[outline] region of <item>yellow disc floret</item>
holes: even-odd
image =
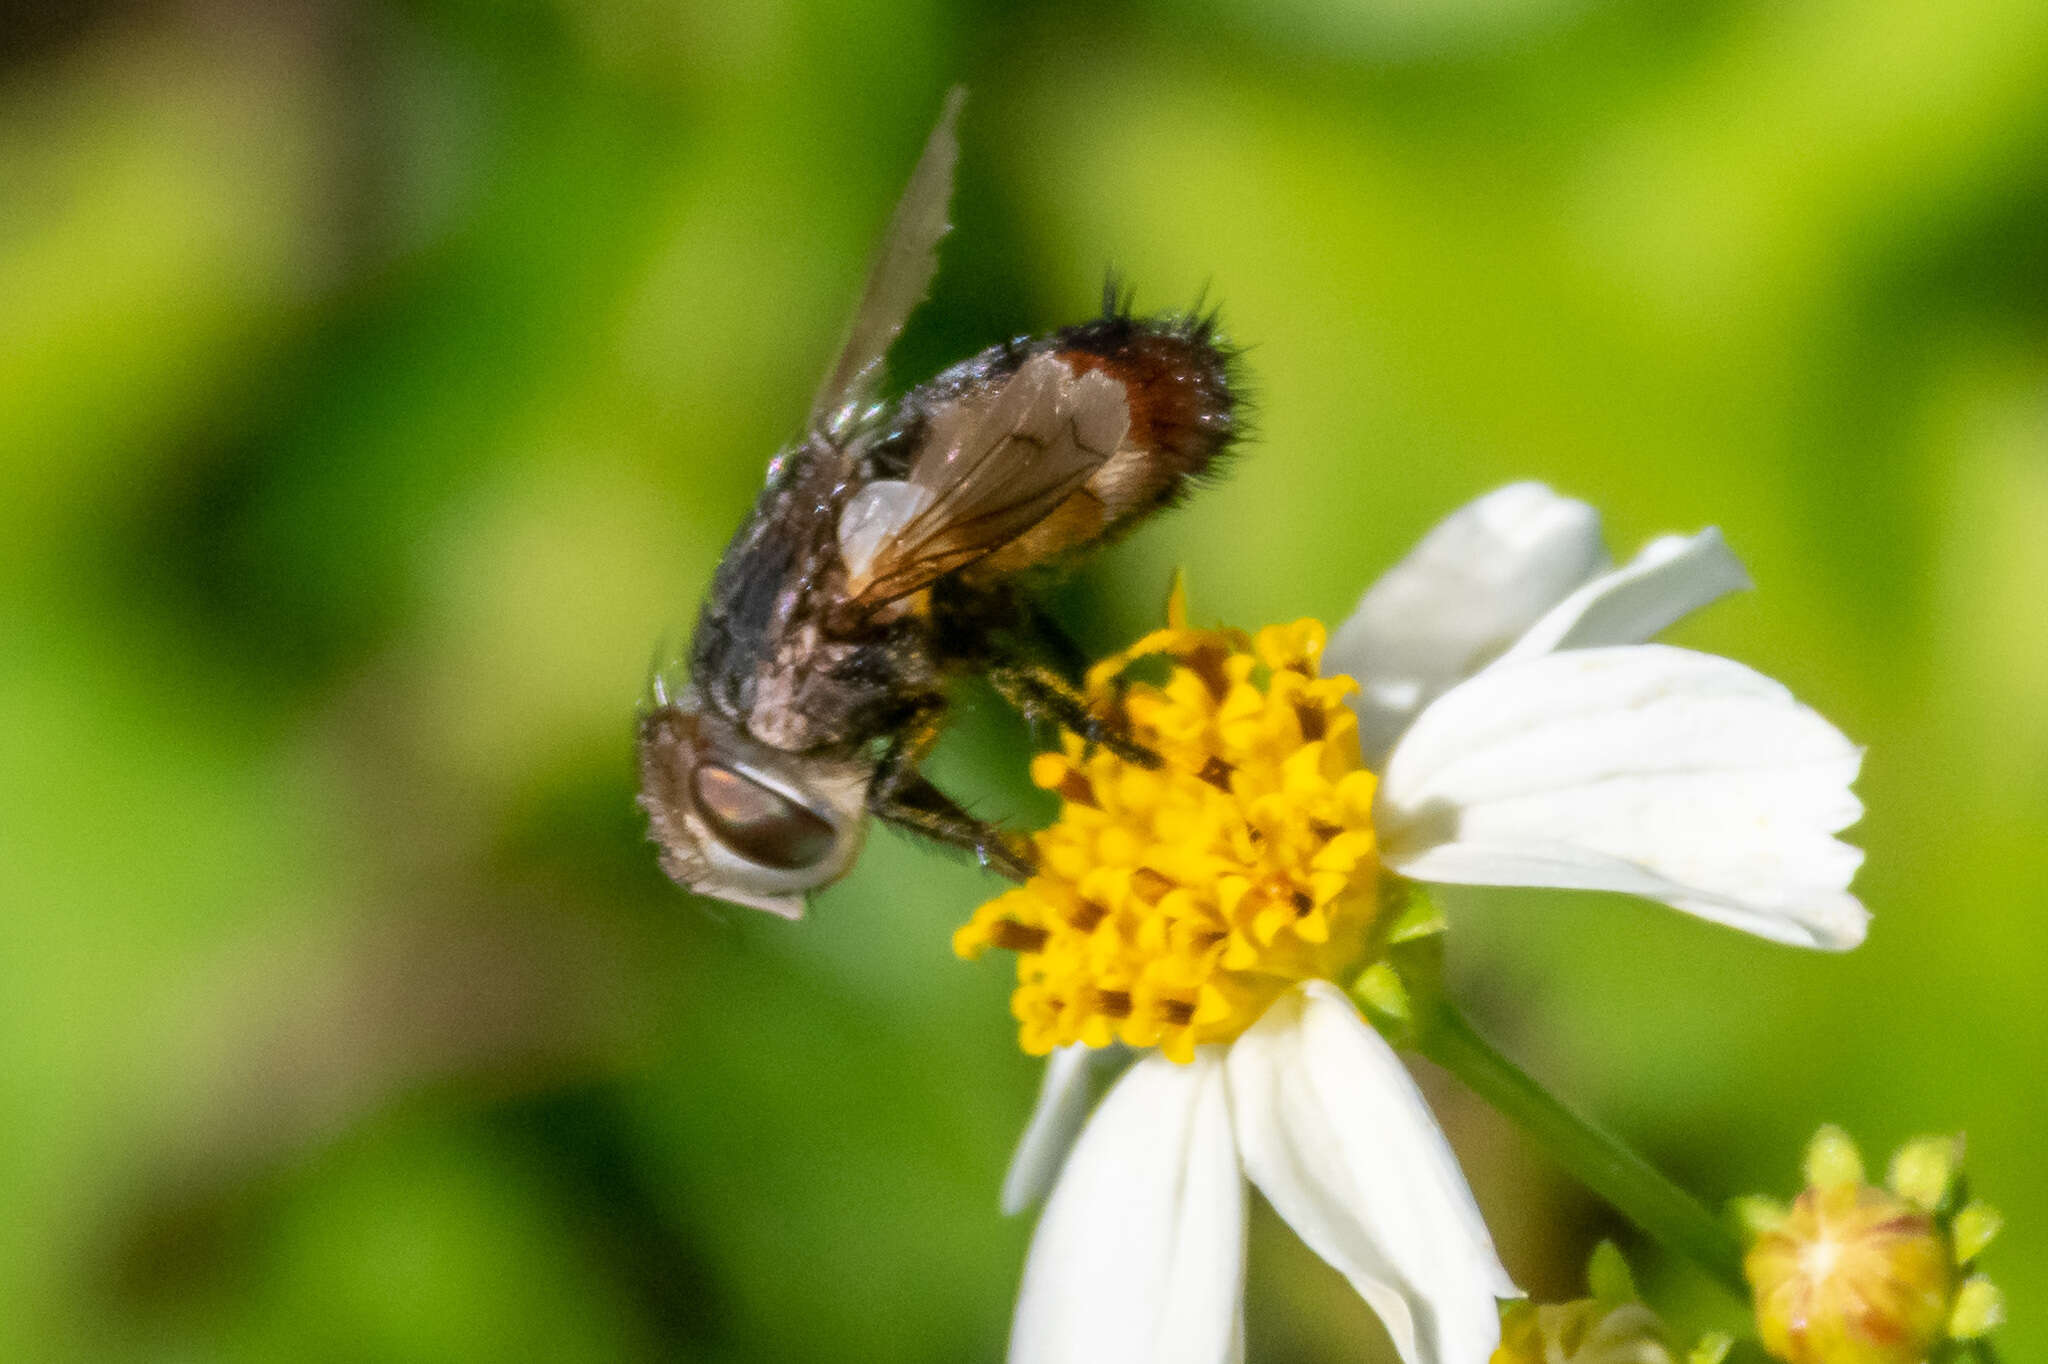
[[[1085,688],[1090,705],[1162,761],[1147,767],[1069,735],[1061,753],[1041,754],[1032,765],[1033,781],[1063,798],[1059,819],[1035,838],[1039,871],[1028,883],[984,905],[954,937],[955,952],[972,959],[993,946],[1018,952],[1018,983],[1012,1002],[1025,1052],[1039,1055],[1073,1042],[1155,1047],[1184,1062],[1201,1043],[1229,1040],[1248,1027],[1282,990],[1302,979],[1344,977],[1367,959],[1381,915],[1378,854],[1371,819],[1376,778],[1362,766],[1355,718],[1345,702],[1353,680],[1318,675],[1326,630],[1315,620],[1244,634],[1185,627],[1176,597],[1168,626],[1091,669]],[[1132,679],[1133,664],[1155,656],[1169,665],[1163,684]]]

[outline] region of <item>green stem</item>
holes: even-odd
[[[1416,1044],[1421,1053],[1450,1072],[1535,1138],[1572,1174],[1656,1241],[1692,1260],[1745,1304],[1751,1296],[1742,1268],[1742,1250],[1733,1232],[1697,1201],[1619,1141],[1574,1113],[1476,1032],[1466,1018],[1448,1001],[1442,1001],[1429,1019],[1420,1020]]]

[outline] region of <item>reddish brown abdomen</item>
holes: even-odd
[[[1141,455],[1140,468],[1122,471],[1105,468],[1103,474],[1118,473],[1112,511],[1117,518],[1162,506],[1184,491],[1188,479],[1201,476],[1237,433],[1237,401],[1231,381],[1229,354],[1216,344],[1211,326],[1200,321],[1162,322],[1113,317],[1065,330],[1054,336],[1054,353],[1079,373],[1099,369],[1123,383],[1130,406],[1130,427],[1124,449]]]
[[[1032,344],[1026,354],[1050,352],[1078,374],[1099,370],[1123,384],[1130,412],[1129,430],[1116,455],[1030,531],[967,570],[969,578],[994,579],[1117,537],[1151,512],[1172,504],[1188,490],[1191,481],[1209,474],[1238,431],[1239,400],[1233,386],[1231,353],[1216,342],[1211,325],[1196,319],[1141,319],[1118,315],[1068,328]]]

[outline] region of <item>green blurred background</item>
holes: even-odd
[[[1881,1149],[1922,1130],[1966,1129],[1977,1187],[2011,1218],[1987,1265],[2010,1294],[2009,1359],[2048,1352],[2048,1012],[2048,687],[2048,7],[2035,0],[1213,0],[1145,5],[647,0],[102,0],[12,4],[0,12],[0,1358],[50,1360],[993,1360],[1030,1225],[997,1217],[995,1187],[1036,1078],[1015,1046],[1002,963],[956,963],[947,936],[991,885],[971,867],[886,834],[800,926],[696,902],[661,879],[632,806],[632,713],[656,642],[687,627],[716,556],[808,402],[894,196],[949,82],[971,85],[956,235],[896,372],[909,381],[1000,337],[1080,319],[1114,264],[1151,308],[1217,301],[1256,387],[1258,435],[1228,480],[1085,569],[1059,606],[1088,644],[1107,649],[1153,621],[1173,565],[1189,568],[1198,615],[1244,624],[1345,611],[1362,585],[1450,507],[1501,481],[1538,476],[1602,506],[1618,553],[1663,530],[1721,524],[1761,585],[1677,633],[1762,667],[1866,742],[1868,946],[1845,958],[1782,950],[1618,897],[1472,893],[1452,900],[1459,992],[1512,1053],[1710,1198],[1792,1187],[1804,1137],[1829,1118]],[[1571,1293],[1587,1246],[1619,1226],[1468,1096],[1436,1088],[1513,1272],[1545,1295]],[[1252,1233],[1252,1357],[1345,1360],[1384,1348],[1363,1306],[1263,1211]],[[988,812],[1031,818],[1021,725],[972,694],[936,772]],[[1658,1292],[1689,1328],[1726,1317],[1725,1304],[1644,1250]]]

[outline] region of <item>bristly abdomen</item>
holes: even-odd
[[[1079,488],[1016,539],[959,571],[969,586],[991,586],[1006,577],[1114,540],[1185,494],[1193,482],[1214,473],[1223,454],[1242,432],[1243,403],[1236,377],[1235,352],[1218,335],[1213,315],[1135,316],[1120,299],[1110,298],[1103,317],[1041,336],[1021,338],[995,346],[943,372],[904,395],[895,424],[862,451],[865,478],[903,478],[939,416],[957,404],[986,404],[1032,359],[1050,354],[1076,377],[1097,371],[1119,382],[1128,405],[1128,428],[1116,452]]]
[[[1217,339],[1213,315],[1143,319],[1119,310],[1091,322],[1063,329],[1050,338],[1049,348],[1078,373],[1098,369],[1123,383],[1131,410],[1127,443],[1151,457],[1122,490],[1112,519],[1119,520],[1172,503],[1185,490],[1189,480],[1209,473],[1213,462],[1239,434],[1239,400],[1233,380],[1234,354]]]

